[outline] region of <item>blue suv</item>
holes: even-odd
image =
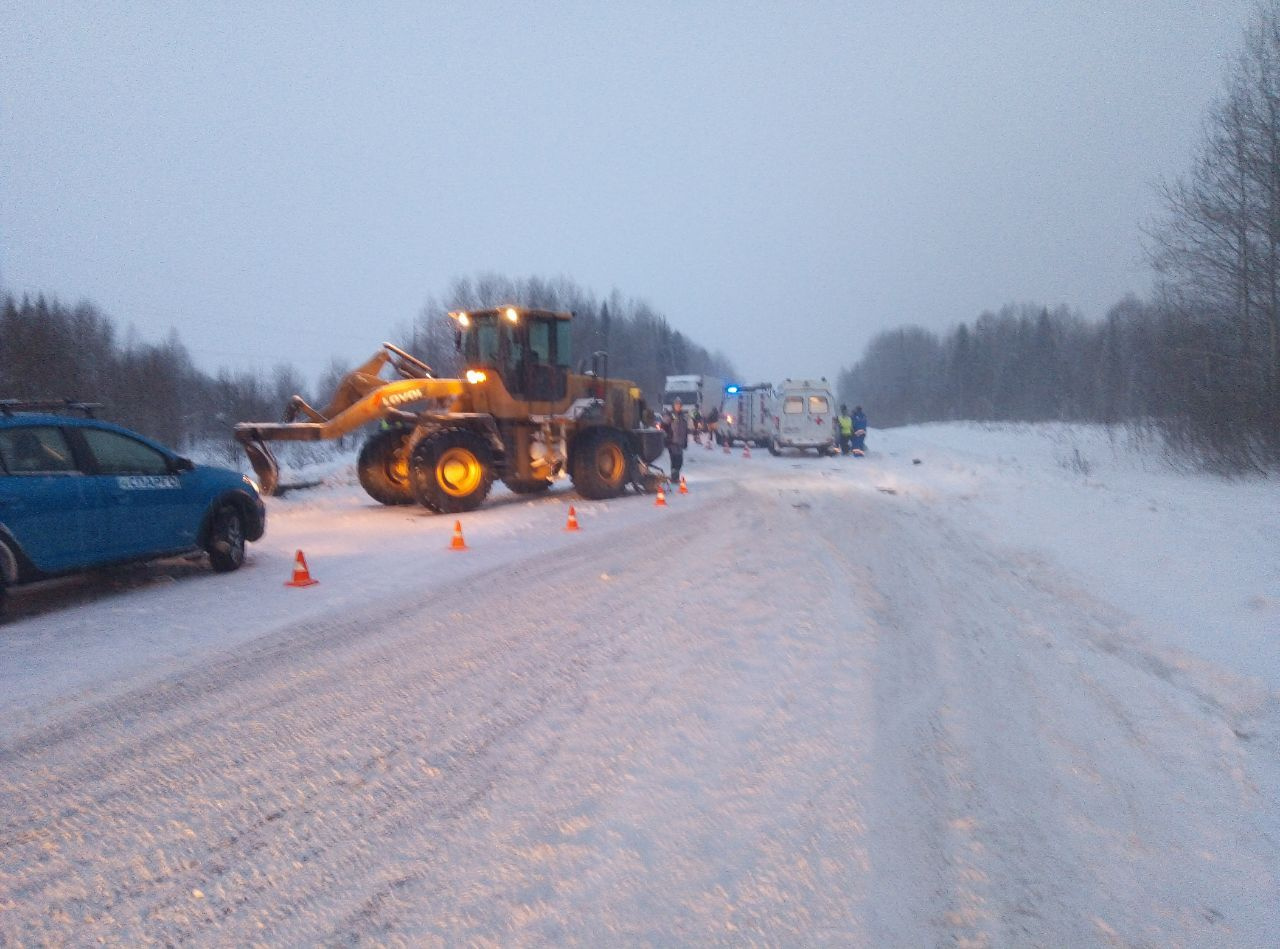
[[[148,559],[204,549],[215,572],[235,571],[244,561],[246,542],[258,540],[265,531],[265,508],[253,481],[239,472],[194,464],[148,438],[92,417],[94,404],[0,400],[0,608],[8,586],[109,564]],[[84,417],[54,414],[54,410],[78,410]]]

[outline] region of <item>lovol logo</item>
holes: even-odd
[[[384,404],[394,406],[418,400],[424,397],[423,389],[414,389],[401,393],[395,393],[383,396],[382,400]]]

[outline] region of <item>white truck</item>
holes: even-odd
[[[676,397],[680,399],[685,413],[692,417],[696,408],[701,418],[705,418],[712,407],[721,410],[724,392],[724,384],[722,380],[711,376],[694,374],[666,376],[661,406],[665,412],[670,410]]]
[[[726,387],[721,416],[717,429],[717,441],[723,445],[750,444],[759,447],[767,447],[774,431],[773,414],[775,394],[773,385],[766,383],[751,385],[731,385]]]
[[[773,430],[768,445],[770,453],[779,456],[784,448],[817,450],[818,456],[836,454],[836,424],[837,410],[834,393],[825,378],[818,380],[786,380],[777,388],[771,409]]]

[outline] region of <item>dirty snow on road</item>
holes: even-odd
[[[241,573],[218,578],[182,561],[18,593],[0,652],[0,942],[243,943],[934,945],[1273,944],[1280,923],[1277,694],[1277,488],[1265,482],[1230,484],[1143,468],[1087,430],[1064,456],[1062,433],[936,427],[877,433],[866,460],[689,451],[690,495],[584,503],[565,490],[534,500],[503,495],[463,520],[469,551],[448,550],[453,520],[370,504],[345,475],[312,493],[271,500],[269,532]],[[1209,564],[1210,595],[1185,591],[1187,625],[1140,590],[1142,573],[1191,570],[1171,528],[1188,491],[1229,520],[1209,548],[1256,545],[1249,561]],[[286,589],[295,550],[304,549],[319,586]],[[572,502],[583,531],[562,530]]]

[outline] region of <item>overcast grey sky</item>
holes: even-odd
[[[1251,0],[1005,0],[684,3],[58,2],[0,3],[0,284],[11,293],[45,291],[71,303],[85,297],[153,341],[175,329],[204,369],[292,361],[312,379],[334,355],[361,359],[457,275],[566,276],[595,292],[644,298],[700,344],[724,350],[749,381],[834,373],[855,360],[876,330],[911,322],[943,330],[1010,301],[1065,303],[1096,319],[1125,293],[1149,291],[1139,226],[1160,211],[1153,183],[1188,169],[1202,117],[1240,44]]]

